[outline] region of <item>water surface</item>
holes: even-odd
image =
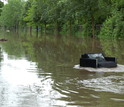
[[[0,48],[1,46],[0,54],[1,58],[0,59],[0,107],[118,107],[124,107],[124,72],[88,72],[84,70],[73,69],[74,65],[78,64],[81,53],[94,52],[103,52],[107,56],[116,56],[118,59],[118,63],[123,65],[124,51],[123,46],[124,40],[102,40],[87,38],[59,38],[51,36],[42,37],[38,38],[27,36],[18,36],[14,34],[8,33],[10,34],[0,34],[9,40],[6,42],[0,42]]]

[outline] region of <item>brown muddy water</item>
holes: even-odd
[[[1,38],[6,38],[9,40],[5,42],[0,42],[0,48],[1,46],[0,53],[0,107],[124,107],[124,72],[120,71],[115,72],[111,72],[103,71],[91,72],[83,70],[76,69],[72,68],[79,63],[79,58],[82,53],[93,52],[103,52],[107,56],[113,56],[117,57],[119,64],[124,65],[124,40],[103,39],[101,40],[97,39],[85,38],[59,38],[51,36],[47,36],[38,38],[27,36],[21,36],[23,35],[18,36],[14,34],[10,33],[1,34]]]

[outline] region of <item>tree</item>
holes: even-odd
[[[14,27],[16,29],[19,27],[20,23],[22,20],[22,13],[24,8],[23,7],[24,3],[23,0],[9,0],[8,3],[9,4],[7,4],[3,7],[3,11],[2,11],[0,19],[2,23],[0,23],[4,26],[10,27]]]
[[[104,26],[103,26],[101,31],[100,33],[100,37],[105,37],[103,38],[108,37],[120,38],[124,37],[124,1],[122,0],[113,0],[112,3],[112,10],[110,18],[109,16],[108,19],[104,22]]]
[[[0,14],[1,16],[2,8],[4,5],[2,1],[0,1]]]
[[[47,5],[45,1],[44,0],[40,1],[42,0],[33,0],[29,2],[31,3],[30,7],[26,10],[29,10],[26,12],[26,16],[24,17],[24,21],[26,21],[28,25],[33,26],[37,27],[36,28],[37,34],[38,32],[38,26],[42,26],[42,24],[45,24],[46,27],[47,20],[46,17],[47,19],[46,13],[47,15],[47,11],[46,8],[47,10],[46,5]],[[29,1],[28,0],[26,4],[28,4]]]
[[[105,20],[106,18],[106,16],[108,16],[110,9],[109,11],[108,5],[110,1],[111,0],[81,0],[83,1],[77,0],[73,0],[73,2],[76,6],[76,11],[79,18],[79,16],[82,17],[83,25],[85,28],[83,29],[88,29],[88,32],[92,31],[91,32],[92,36],[95,37],[95,27],[98,22],[99,24],[99,22],[102,17],[102,20]]]
[[[61,16],[62,10],[64,9],[62,0],[54,0],[50,1],[52,0],[47,0],[46,4],[47,2],[47,8],[46,6],[47,11],[47,15],[46,13],[47,18],[47,22],[51,24],[51,22],[54,26],[55,25],[56,34],[59,35],[60,30],[61,31],[63,23],[63,20]]]
[[[110,25],[110,23],[115,23],[116,19],[121,20],[123,20],[123,9],[124,5],[123,4],[124,0],[23,0],[9,0],[8,4],[7,4],[3,7],[3,11],[1,17],[0,17],[2,25],[10,27],[16,27],[20,25],[29,25],[31,30],[34,26],[38,35],[39,27],[42,33],[43,29],[46,34],[46,29],[51,28],[56,31],[57,35],[59,35],[59,33],[63,31],[70,32],[70,36],[73,32],[78,32],[79,26],[81,26],[83,36],[87,36],[86,35],[94,37],[99,34],[103,22],[105,26],[105,24],[108,20]],[[118,27],[119,28],[115,27],[117,28],[114,32],[120,32],[117,29],[121,29]],[[121,23],[116,23],[116,25],[118,24],[122,27]],[[100,25],[98,30],[96,25]],[[103,27],[102,27],[103,30],[105,28]],[[115,21],[111,20],[115,19]],[[119,17],[121,17],[121,18],[116,18]],[[121,32],[123,32],[122,29]]]

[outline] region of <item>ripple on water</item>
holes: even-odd
[[[116,101],[120,101],[118,102],[123,101],[124,101],[124,99],[123,99],[111,98],[111,100]]]
[[[103,91],[116,93],[120,94],[124,94],[124,76],[111,76],[107,77],[99,78],[84,80],[79,82],[83,83],[83,85],[87,88],[97,91]]]
[[[84,67],[80,67],[79,65],[75,65],[73,68],[81,70],[85,70],[91,72],[124,72],[124,65],[122,65],[118,64],[118,66],[114,68],[98,68]]]

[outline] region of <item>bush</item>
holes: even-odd
[[[121,11],[116,10],[114,11],[112,16],[107,19],[104,23],[102,29],[101,29],[99,37],[102,38],[114,37],[115,38],[120,38],[124,37],[124,18],[123,9],[119,10]]]

